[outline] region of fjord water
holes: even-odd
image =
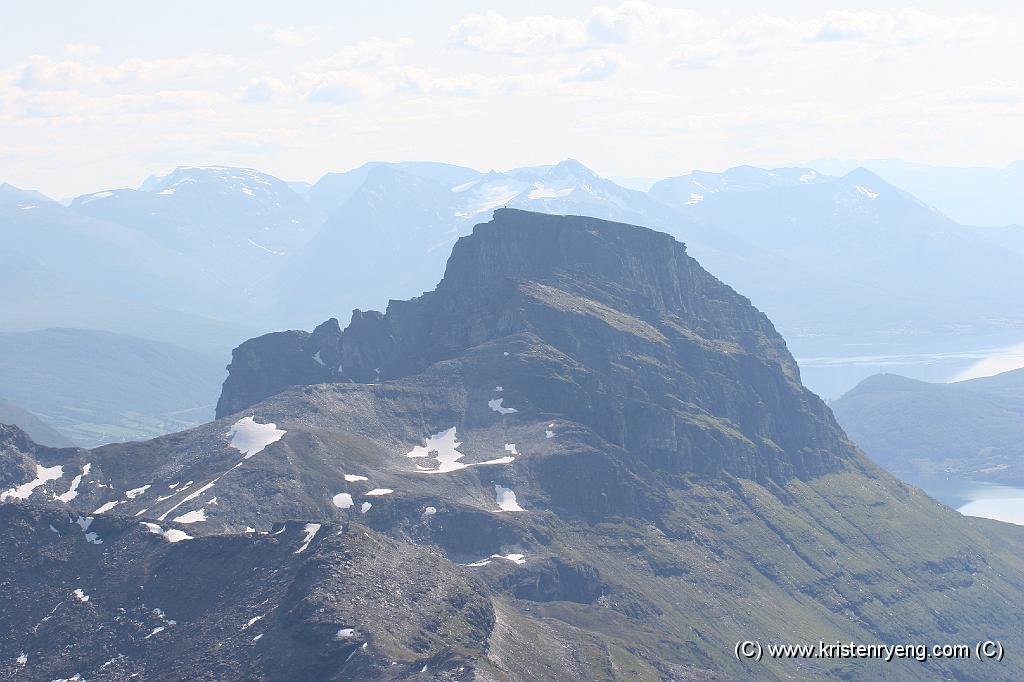
[[[937,335],[909,335],[904,339],[880,339],[849,340],[844,343],[837,340],[786,338],[799,366],[803,383],[827,401],[837,399],[867,377],[880,373],[895,374],[931,383],[943,383],[993,375],[1024,366],[1024,344],[1020,341],[1024,332],[1016,329],[997,332]],[[835,353],[841,347],[845,352]]]
[[[1009,486],[982,481],[967,481],[944,478],[915,478],[904,477],[912,484],[925,490],[930,496],[946,505],[956,509],[965,516],[986,518],[1024,526],[1024,487]]]

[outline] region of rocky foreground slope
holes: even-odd
[[[438,289],[410,301],[392,301],[386,313],[357,313],[344,331],[332,320],[313,333],[287,332],[249,341],[236,350],[214,423],[154,440],[83,450],[42,448],[14,428],[0,433],[0,508],[0,676],[14,679],[316,679],[603,680],[960,678],[1010,680],[1024,677],[1024,617],[1024,532],[1013,526],[964,518],[872,465],[846,437],[823,402],[800,385],[797,366],[766,316],[701,268],[671,237],[641,228],[592,219],[503,210],[457,243]],[[733,646],[742,639],[784,643],[967,643],[998,638],[1008,653],[1003,662],[788,660],[738,661]]]

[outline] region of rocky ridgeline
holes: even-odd
[[[526,339],[542,359],[557,358],[566,374],[554,375],[550,368],[519,372],[520,387],[540,409],[567,415],[599,431],[607,440],[636,452],[653,465],[681,471],[709,472],[719,469],[750,478],[804,476],[828,471],[850,447],[822,402],[799,384],[798,367],[768,319],[744,298],[709,274],[670,236],[650,230],[588,218],[550,216],[505,208],[457,243],[438,288],[410,301],[391,301],[386,313],[356,311],[344,332],[333,318],[309,333],[297,331],[274,333],[248,341],[235,350],[217,411],[219,418],[238,412],[290,386],[334,382],[369,383],[403,378],[478,346],[501,339]]]

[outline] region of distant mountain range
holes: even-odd
[[[618,220],[662,230],[685,242],[691,252],[770,315],[798,357],[882,353],[895,344],[918,346],[942,337],[1024,334],[1024,300],[1005,293],[1024,289],[1024,235],[1019,227],[981,228],[964,226],[863,168],[836,177],[808,168],[762,169],[744,166],[717,173],[696,171],[654,183],[648,192],[622,187],[571,159],[556,164],[488,172],[433,162],[369,163],[345,173],[329,173],[314,184],[287,182],[255,170],[219,166],[182,168],[146,180],[138,189],[109,189],[77,197],[66,206],[33,192],[0,185],[0,248],[5,265],[0,281],[7,295],[0,331],[24,331],[58,326],[110,331],[173,344],[227,361],[230,349],[260,332],[283,328],[305,328],[331,316],[347,322],[353,309],[382,308],[390,297],[412,297],[430,289],[442,273],[451,245],[501,206]],[[852,385],[825,382],[816,368],[806,379],[831,396]],[[992,195],[1011,192],[1015,185],[992,181]]]
[[[867,168],[938,208],[952,219],[963,224],[993,227],[1012,225],[1023,226],[1024,220],[1024,160],[1013,162],[1002,168],[988,167],[952,167],[912,163],[896,160],[865,160],[852,162],[832,161],[813,162],[814,166],[827,173],[841,174],[860,166]]]
[[[932,384],[894,375],[883,374],[868,378],[831,405],[842,427],[873,459],[897,475],[913,480],[948,478],[961,481],[982,481],[1024,486],[1024,373],[1024,368],[989,377],[948,384]]]
[[[236,329],[235,343],[261,329],[308,325],[331,315],[347,318],[350,309],[380,307],[389,295],[415,295],[429,289],[442,271],[448,248],[496,207],[506,206],[558,214],[586,215],[652,226],[680,238],[723,277],[768,311],[793,344],[811,338],[940,333],[953,327],[981,330],[1024,325],[1024,308],[1003,294],[1022,279],[1024,239],[1015,228],[981,230],[964,227],[863,168],[836,178],[807,168],[762,169],[742,166],[720,173],[695,172],[657,182],[648,192],[626,189],[570,160],[553,165],[486,173],[441,163],[370,163],[347,173],[330,173],[311,186],[294,185],[251,169],[184,166],[165,176],[148,178],[139,189],[105,190],[78,197],[67,208],[33,192],[0,187],[0,216],[4,221],[4,249],[39,271],[23,287],[22,299],[44,301],[34,310],[15,309],[2,324],[8,329],[25,328],[59,304],[51,278],[80,293],[79,309],[97,309],[101,328],[115,328],[118,305],[127,319],[143,308],[145,318],[186,318],[194,330],[191,348],[221,344],[226,331]]]

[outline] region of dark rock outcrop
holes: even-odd
[[[708,473],[721,470],[756,479],[816,475],[836,468],[835,456],[849,447],[824,404],[800,385],[798,367],[770,322],[744,298],[709,274],[670,236],[650,230],[582,217],[548,216],[505,208],[455,245],[445,276],[435,291],[409,301],[391,301],[386,314],[356,312],[348,329],[339,333],[336,319],[324,323],[310,335],[292,331],[260,337],[237,348],[218,407],[218,416],[235,413],[289,386],[334,381],[365,383],[400,379],[485,343],[504,338],[524,340],[535,355],[546,355],[557,365],[536,363],[518,368],[515,388],[529,392],[535,405],[544,411],[566,414],[598,431],[605,439],[641,456],[650,467]]]

